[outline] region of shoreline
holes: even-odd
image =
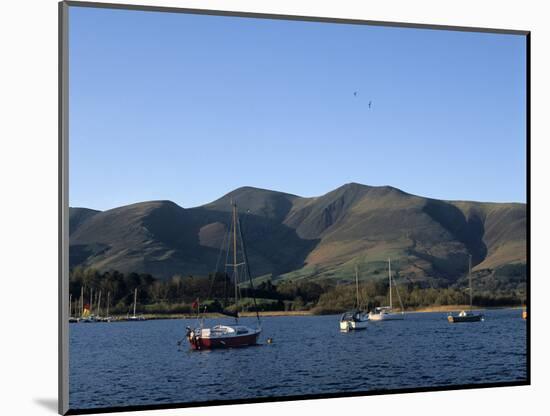
[[[440,306],[434,306],[422,307],[409,310],[405,310],[405,313],[418,313],[441,312],[441,313],[448,312],[459,312],[463,310],[469,310],[471,306],[467,305],[442,305]],[[471,310],[479,310],[477,311],[486,310],[513,309],[517,309],[518,310],[523,309],[526,307],[517,305],[515,306],[495,306],[491,307],[485,306],[479,306],[473,305]]]
[[[445,313],[456,312],[469,309],[469,305],[442,305],[440,306],[430,306],[404,310],[405,313]],[[304,311],[265,311],[259,312],[259,317],[279,317],[302,316],[311,316],[334,315],[340,313],[322,314],[317,314],[309,310]],[[143,314],[142,316],[148,320],[175,319],[185,319],[187,320],[199,318],[196,314],[175,313],[173,314]],[[488,310],[511,309],[521,310],[526,306],[509,306],[487,307],[481,307],[473,305],[472,310]],[[207,319],[222,318],[231,318],[219,313],[208,313],[200,316]],[[257,316],[255,312],[244,312],[239,314],[239,317],[248,318]],[[125,321],[126,316],[113,316],[113,321]],[[397,308],[395,312],[400,312]]]

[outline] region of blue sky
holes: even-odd
[[[169,199],[186,208],[207,203],[240,186],[255,186],[306,196],[319,196],[350,181],[374,185],[392,185],[410,193],[442,199],[517,202],[526,201],[525,99],[525,38],[521,36],[225,17],[70,7],[69,57],[70,73],[70,205],[104,209],[146,200]]]

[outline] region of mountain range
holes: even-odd
[[[147,201],[103,211],[81,208],[70,208],[70,266],[92,267],[102,271],[111,270],[146,273],[165,279],[175,275],[205,276],[214,270],[219,262],[221,245],[230,223],[231,200],[238,205],[246,241],[252,274],[258,278],[285,279],[325,279],[350,280],[354,278],[354,267],[358,267],[361,279],[381,278],[386,275],[387,259],[391,257],[393,269],[411,281],[438,279],[454,282],[467,272],[469,254],[472,258],[474,272],[490,274],[509,266],[526,263],[526,205],[521,203],[500,203],[440,200],[412,195],[390,186],[372,186],[350,183],[318,197],[302,197],[286,193],[250,187],[239,188],[206,205],[185,209],[170,201]]]

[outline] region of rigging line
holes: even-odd
[[[219,271],[220,261],[221,261],[222,253],[226,247],[226,242],[228,238],[229,234],[229,230],[228,232],[224,233],[224,238],[220,247],[220,248],[217,259],[215,271]]]
[[[226,244],[227,244],[226,248],[226,256],[224,266],[224,307],[227,306],[228,292],[227,294],[228,290],[227,284],[229,279],[229,275],[227,271],[228,266],[229,262],[230,248],[230,238],[233,228],[233,222],[232,219],[230,222],[230,226],[228,230]]]
[[[401,309],[401,312],[404,312],[404,307],[401,298],[398,288],[397,284],[395,283],[395,279],[392,279],[394,283],[396,290],[396,291],[400,305]],[[390,289],[391,291],[391,288]]]
[[[222,253],[224,250],[227,238],[228,238],[229,232],[228,232],[224,234],[224,238],[218,254],[214,275],[211,280],[210,282],[210,286],[208,296],[208,298],[210,298],[213,292],[214,283],[215,283],[219,269],[220,261],[221,261]],[[225,282],[224,285],[225,287]]]
[[[254,293],[254,287],[250,271],[250,268],[246,248],[242,232],[242,229],[239,218],[237,221],[239,233],[241,240],[241,244],[244,262],[245,262],[246,272],[248,275],[251,290],[258,323],[261,324],[258,307]]]

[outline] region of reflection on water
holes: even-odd
[[[191,351],[185,341],[180,348],[176,342],[184,337],[186,326],[196,324],[195,320],[168,320],[70,325],[70,408],[75,409],[115,406],[144,405],[309,394],[348,392],[494,382],[520,381],[526,379],[526,329],[519,310],[500,310],[485,312],[486,320],[480,323],[449,324],[444,313],[410,313],[404,321],[372,322],[366,331],[341,333],[338,328],[338,316],[292,317],[275,317],[262,319],[263,332],[260,346],[234,350]],[[266,337],[273,337],[273,344],[265,344]]]

